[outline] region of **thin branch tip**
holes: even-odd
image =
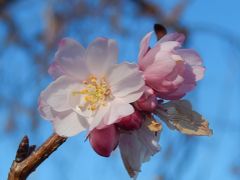
[[[66,137],[62,137],[54,133],[54,134],[47,139],[40,147],[36,149],[36,145],[30,145],[29,147],[29,140],[27,136],[24,136],[21,142],[17,151],[15,160],[13,162],[8,175],[8,180],[24,180],[33,172],[34,172],[37,167],[55,151],[60,146],[68,139]]]

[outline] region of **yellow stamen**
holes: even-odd
[[[153,132],[157,132],[161,131],[162,127],[163,126],[159,123],[155,121],[151,121],[151,123],[152,124],[148,125],[149,130]]]
[[[72,94],[74,96],[80,95],[82,93],[79,91],[73,91]]]
[[[111,96],[111,90],[110,90],[106,81],[105,78],[99,78],[99,80],[96,76],[90,75],[84,82],[83,80],[83,84],[85,84],[85,87],[79,91],[73,91],[72,94],[73,96],[80,95],[78,96],[83,96],[85,103],[82,107],[78,106],[80,109],[85,108],[89,110],[94,111],[100,107],[101,106],[106,106],[108,98],[112,97]]]

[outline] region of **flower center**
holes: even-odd
[[[99,78],[95,77],[97,76],[91,75],[84,81],[83,82],[85,86],[82,90],[78,91],[73,91],[72,94],[73,96],[77,96],[78,95],[83,96],[82,99],[83,99],[83,103],[79,103],[82,104],[77,107],[80,109],[85,109],[89,110],[94,111],[100,107],[101,106],[105,106],[107,102],[107,101],[111,96],[111,91],[104,77]]]

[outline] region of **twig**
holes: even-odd
[[[17,151],[15,160],[14,160],[9,173],[8,176],[8,180],[25,180],[42,162],[46,159],[60,146],[65,142],[67,138],[63,137],[60,136],[54,133],[54,134],[47,139],[36,151],[35,149],[35,145],[29,146],[29,141],[27,136],[24,137],[21,142]]]

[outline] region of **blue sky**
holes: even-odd
[[[234,39],[240,39],[239,9],[240,1],[236,0],[229,1],[225,0],[193,0],[184,13],[180,22],[193,30],[190,34],[188,46],[197,50],[201,55],[207,70],[204,79],[200,82],[195,90],[189,94],[186,98],[192,101],[194,108],[208,119],[214,131],[213,137],[192,137],[190,146],[186,146],[183,135],[175,131],[169,131],[165,125],[160,142],[163,150],[152,158],[150,162],[144,164],[138,180],[154,179],[161,174],[166,174],[169,180],[179,179],[175,171],[184,163],[189,164],[181,169],[182,179],[187,180],[210,180],[221,179],[225,180],[237,179],[231,172],[231,165],[240,163],[240,142],[236,140],[239,136],[240,122],[239,108],[240,90],[239,82],[240,78],[239,47],[234,46],[233,41],[229,41],[223,37],[198,29],[202,27],[208,30],[216,29],[221,33],[223,32],[235,37]],[[84,142],[85,133],[71,138],[30,176],[29,180],[52,179],[69,180],[80,179],[93,180],[97,179],[116,180],[129,179],[121,161],[118,150],[109,158],[100,157],[93,151],[88,142]],[[11,45],[4,49],[0,49],[0,67],[2,79],[0,86],[0,93],[7,98],[15,97],[20,99],[29,106],[36,106],[36,95],[51,81],[50,77],[40,80],[39,85],[31,81],[36,72],[28,51],[17,46]],[[66,35],[82,41],[85,46],[96,37],[101,36],[117,39],[119,47],[119,61],[125,60],[136,62],[140,40],[148,31],[152,30],[153,20],[148,18],[138,19],[130,13],[133,7],[129,6],[126,10],[122,23],[130,27],[134,33],[134,37],[127,37],[118,35],[110,30],[108,23],[98,19],[92,22],[87,19],[81,22],[85,26],[89,25],[99,27],[97,31],[93,32],[86,38],[76,31],[78,24],[70,26]],[[18,114],[17,120],[18,131],[7,134],[3,132],[3,125],[0,131],[1,140],[0,149],[7,149],[0,154],[0,177],[6,178],[8,170],[15,155],[18,143],[23,135],[28,134],[31,142],[40,145],[52,132],[51,124],[46,121],[39,121],[40,125],[36,132],[32,132],[29,123],[29,118],[22,114]],[[44,1],[38,2],[31,0],[15,4],[10,10],[15,19],[20,25],[18,30],[24,37],[29,39],[44,28],[43,22],[44,10],[48,4]],[[165,161],[163,156],[169,142],[173,142],[174,153],[171,160],[173,165]],[[5,124],[10,108],[6,106],[0,106],[1,123]],[[162,0],[163,7],[169,12],[178,0]],[[7,29],[0,19],[0,38],[4,40]],[[24,92],[20,97],[12,91],[14,86],[23,88]],[[192,158],[184,157],[178,152],[192,150]],[[42,46],[37,46],[41,52]]]

